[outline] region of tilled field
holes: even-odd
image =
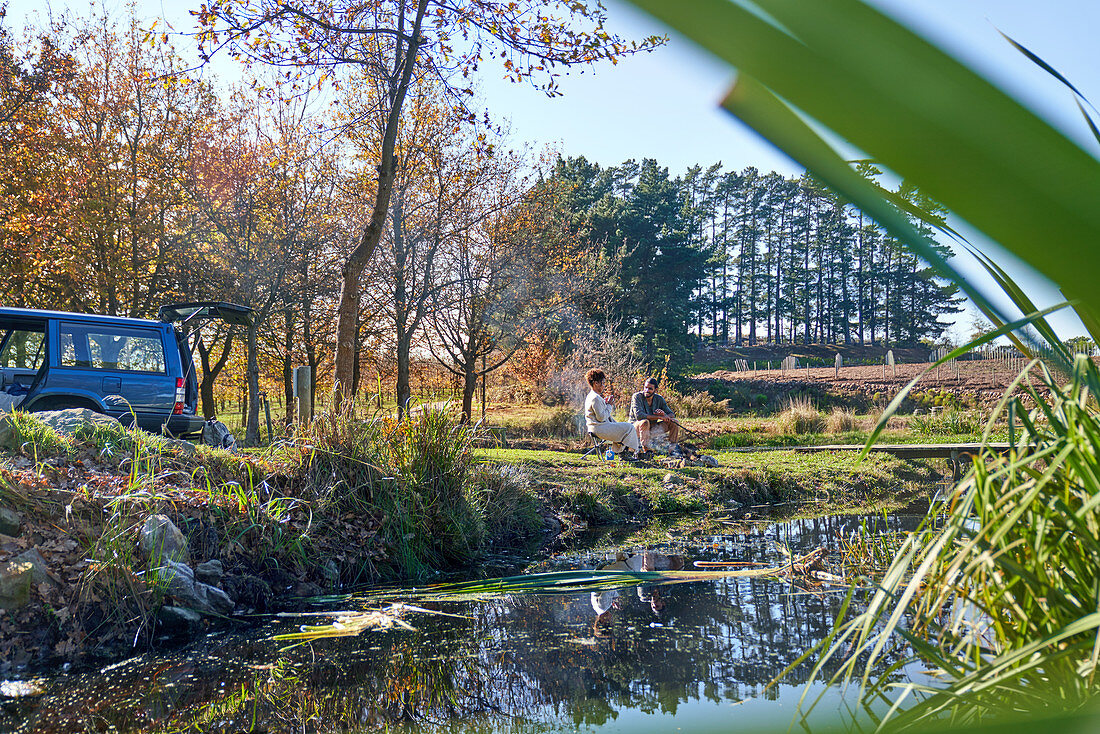
[[[878,365],[860,366],[799,368],[794,370],[757,370],[739,371],[719,370],[695,376],[697,384],[718,382],[730,387],[747,388],[771,395],[802,392],[826,393],[838,396],[860,396],[873,402],[887,401],[914,378],[921,375],[913,391],[914,396],[935,395],[951,395],[963,404],[986,405],[998,401],[1026,365],[1024,361],[975,360],[957,362],[952,365],[943,365],[929,371],[930,363],[899,364],[894,367]],[[1030,377],[1032,384],[1038,384],[1038,370],[1034,369]]]

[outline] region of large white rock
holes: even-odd
[[[120,425],[118,420],[108,415],[85,408],[73,408],[61,410],[35,412],[34,416],[53,429],[59,434],[72,435],[80,428],[86,425],[108,427],[116,430]]]

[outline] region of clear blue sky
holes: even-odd
[[[483,66],[484,103],[496,117],[510,119],[513,145],[553,146],[566,155],[580,155],[611,166],[629,158],[654,157],[676,175],[692,164],[720,162],[734,170],[750,166],[794,175],[801,169],[717,107],[736,72],[674,36],[667,47],[583,74],[572,73],[561,81],[562,98],[549,99],[533,88],[499,81],[491,64]],[[1009,46],[997,29],[1015,38],[1064,74],[1091,100],[1100,105],[1100,45],[1094,40],[1100,28],[1100,0],[870,0],[875,4],[913,26],[1033,108],[1088,150],[1097,150],[1068,90]],[[620,0],[606,0],[615,29],[639,37],[665,30]],[[185,9],[198,3],[166,0],[137,0],[138,16],[149,20],[166,15],[178,30],[188,30]],[[9,0],[9,23],[17,28],[32,10],[68,8],[83,13],[90,5],[84,0]],[[1060,300],[1055,289],[1015,267],[1007,256],[989,247],[995,258],[1030,284],[1042,306]],[[1074,317],[1057,315],[1052,321],[1064,337],[1084,332]],[[103,5],[123,18],[126,3],[108,0]],[[969,330],[969,316],[962,316],[963,335]],[[981,280],[977,267],[965,269]]]

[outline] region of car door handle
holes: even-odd
[[[103,377],[102,389],[104,393],[117,393],[121,392],[121,378],[117,377]]]

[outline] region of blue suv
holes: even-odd
[[[0,405],[27,411],[85,408],[113,416],[127,425],[136,420],[137,426],[148,431],[182,437],[201,435],[204,419],[197,414],[198,385],[187,330],[210,318],[219,318],[232,324],[249,325],[252,309],[230,303],[203,303],[174,304],[160,309],[159,321],[30,309],[0,308]]]

